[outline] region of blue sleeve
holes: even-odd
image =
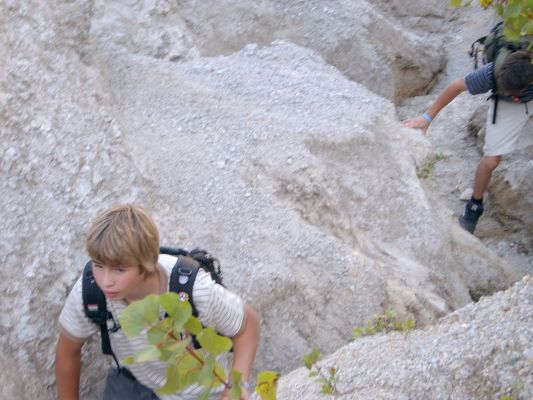
[[[492,63],[488,63],[482,67],[469,73],[465,78],[466,85],[469,93],[474,95],[488,92],[492,89],[495,83],[493,72]]]

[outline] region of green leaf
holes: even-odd
[[[164,362],[167,362],[172,359],[175,355],[174,353],[167,350],[163,348],[160,349],[161,353],[159,359]]]
[[[504,18],[509,18],[518,17],[522,11],[522,7],[520,3],[517,2],[513,4],[508,4],[504,11]]]
[[[155,346],[151,345],[141,350],[136,352],[133,356],[129,356],[124,359],[123,363],[126,364],[140,363],[144,362],[157,360],[161,354],[160,350]]]
[[[214,370],[214,375],[218,377],[218,378],[213,381],[213,387],[221,386],[222,385],[227,381],[227,377],[225,369],[223,368],[221,364],[217,362],[215,365]]]
[[[199,320],[195,317],[191,317],[184,326],[184,327],[187,331],[193,335],[196,335],[200,332],[203,327]]]
[[[311,371],[308,376],[311,378],[315,377],[319,375],[318,371],[312,370]]]
[[[230,392],[230,399],[234,399],[238,400],[240,398],[242,390],[240,385],[242,377],[242,374],[238,371],[233,369],[231,373],[232,375],[232,381],[233,383]]]
[[[210,386],[214,378],[213,372],[216,359],[214,355],[210,355],[206,358],[205,363],[202,367],[198,376],[198,381],[199,385],[206,386]]]
[[[168,395],[176,393],[182,390],[184,387],[180,381],[179,372],[177,367],[174,363],[166,369],[166,381],[164,385],[160,388],[156,390],[158,394],[163,395]]]
[[[405,321],[404,322],[403,329],[406,331],[411,331],[415,328],[416,324],[416,322],[414,319],[410,319]]]
[[[508,28],[509,27],[504,27],[504,35],[508,40],[515,41],[519,40],[520,36],[519,32]]]
[[[172,341],[167,343],[163,348],[164,349],[168,351],[173,353],[175,357],[179,357],[181,354],[185,352],[186,348],[191,342],[190,338],[186,338],[186,339],[178,341],[179,340]]]
[[[313,365],[314,364],[321,359],[321,355],[318,350],[319,349],[313,348],[312,347],[312,351],[303,358],[304,366],[305,364],[306,368],[311,369]]]
[[[168,330],[168,320],[159,321],[159,322],[147,331],[147,338],[149,343],[154,345],[158,344],[164,340],[167,336]]]
[[[529,20],[527,23],[522,26],[520,34],[524,36],[531,35],[533,35],[533,20]],[[533,41],[532,42],[533,44]]]
[[[457,8],[461,6],[462,2],[462,0],[450,0],[450,6],[453,8]]]
[[[208,352],[212,354],[217,355],[222,353],[227,352],[232,348],[232,341],[227,337],[222,336],[217,334],[213,327],[207,327],[209,328],[204,328],[195,336],[203,349]]]
[[[159,320],[159,314],[160,308],[158,296],[153,294],[147,296],[142,300],[131,303],[119,316],[119,321],[125,335],[129,337],[137,336],[145,327],[153,324]]]
[[[198,376],[201,369],[202,365],[197,359],[190,354],[187,354],[179,359],[176,363],[178,367],[178,371],[179,375],[180,383],[185,387],[195,383],[198,381]]]
[[[332,385],[327,382],[322,384],[321,390],[323,394],[333,395],[335,392],[334,386],[333,388]]]
[[[367,326],[365,330],[365,334],[370,336],[371,335],[375,334],[376,333],[376,329],[375,328],[371,326]]]
[[[276,396],[278,375],[275,371],[260,371],[257,377],[257,384],[254,390],[258,393],[262,400],[276,400]]]
[[[192,315],[192,307],[188,301],[181,301],[176,293],[172,292],[168,292],[161,295],[160,298],[161,305],[167,314],[174,319],[174,329],[181,331],[184,325]]]

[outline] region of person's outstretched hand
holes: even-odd
[[[421,129],[424,136],[425,135],[426,135],[430,122],[425,119],[422,115],[421,115],[405,120],[401,122],[402,126],[410,128]]]

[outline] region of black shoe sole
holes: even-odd
[[[464,216],[462,216],[458,218],[459,223],[462,228],[472,234],[474,233],[476,226],[476,224],[473,225],[466,220],[465,221]]]

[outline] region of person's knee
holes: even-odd
[[[484,156],[482,160],[482,162],[486,168],[492,171],[498,166],[501,161],[502,157],[500,156]]]

